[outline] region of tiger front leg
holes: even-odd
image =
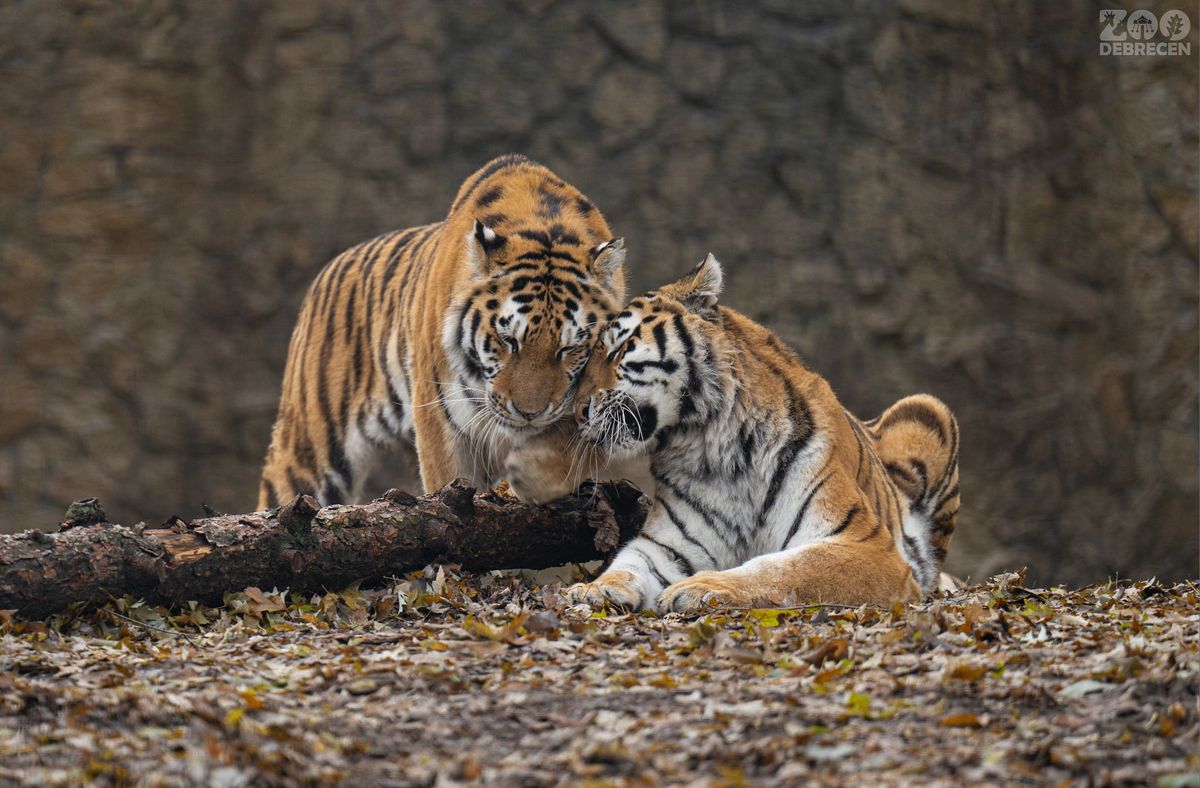
[[[420,404],[413,408],[413,421],[416,448],[423,491],[429,495],[470,471],[460,466],[458,457],[468,453],[464,450],[456,450],[458,438],[454,427],[437,404],[440,395],[433,382],[438,374],[432,367],[423,371],[418,369],[415,373],[413,402]]]
[[[594,582],[570,586],[565,593],[569,601],[599,607],[609,603],[627,610],[654,609],[660,594],[669,586],[697,573],[712,574],[720,549],[703,545],[682,529],[688,527],[687,523],[675,523],[660,503],[656,503],[648,517],[642,533],[620,550],[610,566]]]

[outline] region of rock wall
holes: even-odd
[[[963,427],[963,510],[951,568],[974,574],[1028,564],[1041,581],[1081,582],[1111,575],[1195,576],[1197,565],[1197,30],[1191,57],[1100,57],[1094,4],[915,0],[891,2],[460,2],[37,2],[0,6],[0,526],[7,531],[55,523],[69,500],[97,494],[120,521],[252,506],[292,322],[308,281],[336,251],[377,232],[440,218],[460,180],[491,155],[516,149],[544,162],[589,193],[628,242],[633,286],[652,287],[714,250],[728,266],[729,303],[776,328],[865,417],[907,392],[930,390],[954,406]]]

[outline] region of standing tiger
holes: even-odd
[[[623,243],[614,239],[600,211],[585,196],[543,166],[516,154],[495,159],[465,180],[444,221],[382,235],[341,253],[322,270],[306,295],[290,344],[279,408],[260,484],[259,508],[281,503],[300,493],[314,494],[322,504],[359,501],[364,483],[381,457],[399,443],[415,444],[421,482],[428,493],[461,476],[482,487],[498,480],[513,447],[535,456],[559,454],[575,428],[570,416],[574,390],[598,328],[624,299]],[[537,479],[537,486],[555,497],[574,486],[567,479]]]
[[[826,380],[808,369],[773,333],[733,310],[716,305],[723,279],[719,263],[710,255],[690,275],[634,300],[606,327],[595,348],[576,399],[576,416],[585,437],[615,457],[649,453],[656,489],[654,504],[641,534],[629,542],[595,582],[573,586],[566,592],[572,601],[682,611],[707,606],[781,606],[821,601],[857,604],[915,600],[935,590],[958,512],[958,428],[949,408],[928,394],[903,398],[871,422],[862,423],[842,407]]]

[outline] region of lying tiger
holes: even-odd
[[[543,166],[517,154],[494,159],[466,180],[443,221],[388,233],[344,251],[322,270],[307,294],[291,340],[278,413],[260,484],[259,508],[282,503],[303,492],[315,495],[322,504],[358,502],[371,471],[396,447],[414,446],[423,488],[430,492],[461,476],[484,488],[507,476],[516,492],[531,501],[568,493],[578,481],[563,470],[556,477],[542,458],[560,456],[576,430],[570,413],[574,392],[599,326],[624,299],[623,243],[612,235],[602,213],[587,197]],[[401,469],[389,468],[393,481]]]
[[[643,532],[621,549],[609,568],[593,582],[568,588],[571,601],[683,612],[708,606],[781,606],[820,601],[857,604],[916,600],[936,589],[958,510],[958,427],[948,407],[929,395],[902,398],[872,422],[861,422],[842,407],[826,380],[807,368],[774,334],[736,311],[717,305],[723,271],[712,255],[680,280],[633,300],[606,328],[594,349],[576,399],[576,418],[585,437],[616,458],[649,452],[657,492]]]

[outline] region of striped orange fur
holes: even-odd
[[[902,399],[866,424],[843,408],[827,381],[807,367],[773,333],[738,312],[716,304],[723,277],[719,263],[711,255],[687,277],[631,301],[607,327],[595,347],[575,404],[584,435],[614,457],[648,454],[656,486],[654,505],[641,535],[630,541],[596,582],[574,586],[567,593],[574,601],[684,611],[715,604],[730,606],[785,606],[809,602],[874,603],[915,600],[936,590],[958,510],[958,427],[948,407],[928,394]]]
[[[422,487],[429,492],[461,476],[481,487],[499,481],[509,452],[545,444],[559,450],[575,429],[570,419],[571,400],[597,328],[624,298],[623,245],[614,239],[602,214],[586,196],[541,165],[515,154],[492,160],[463,183],[444,221],[387,233],[340,253],[317,277],[306,296],[290,343],[280,402],[260,486],[259,507],[279,504],[299,493],[314,493],[323,504],[359,501],[365,481],[381,457],[400,443],[415,445]]]

